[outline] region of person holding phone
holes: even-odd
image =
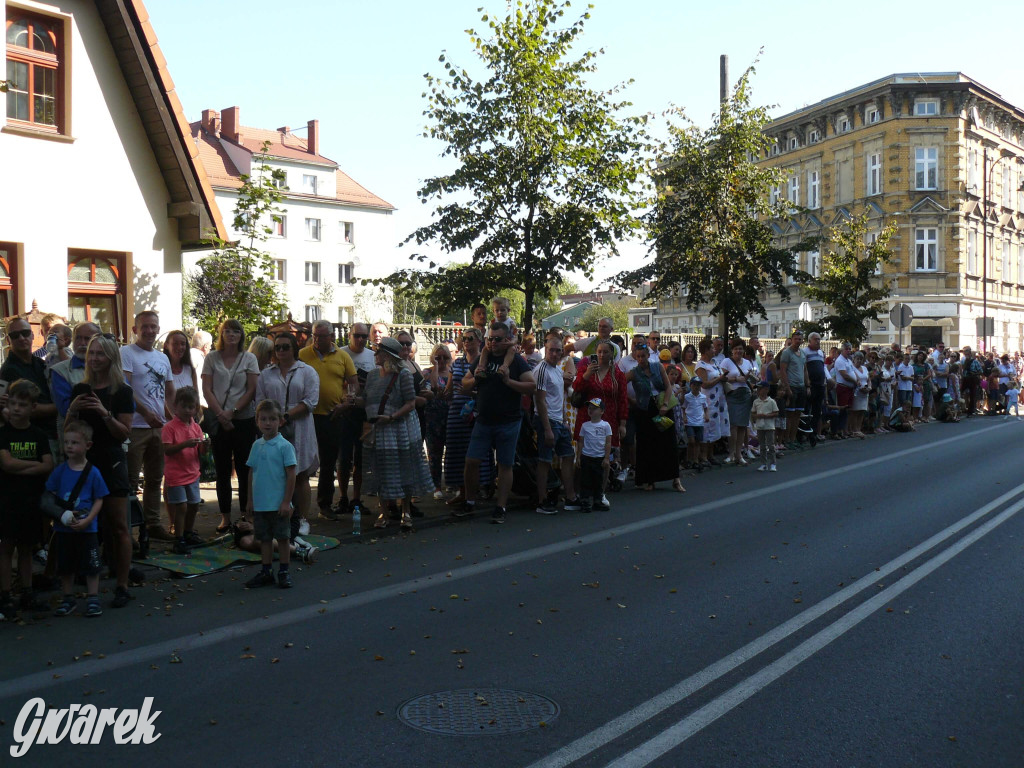
[[[618,447],[626,432],[626,418],[628,414],[628,405],[625,375],[615,364],[615,345],[610,341],[601,341],[596,348],[596,352],[585,357],[577,369],[577,374],[572,386],[575,393],[582,393],[585,402],[595,398],[600,398],[604,405],[603,420],[608,422],[612,428],[612,448]],[[585,408],[578,408],[573,438],[578,441],[583,423],[588,420],[588,414]]]

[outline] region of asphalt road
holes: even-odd
[[[739,766],[979,766],[1024,766],[1024,613],[1024,479],[1017,467],[1024,425],[998,417],[819,447],[780,461],[777,475],[732,467],[684,479],[689,493],[631,491],[611,496],[612,512],[544,517],[514,509],[501,528],[481,519],[340,547],[294,574],[296,589],[245,591],[240,584],[253,570],[147,585],[129,607],[90,621],[78,616],[31,625],[0,624],[0,764],[89,766],[132,761],[154,768],[181,764],[382,766]],[[153,696],[155,743],[117,746],[108,732],[97,745],[36,745],[17,761],[9,757],[22,707],[35,696],[54,709],[80,704],[134,709]],[[419,724],[472,735],[450,735],[411,728],[399,713]]]

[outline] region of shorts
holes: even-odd
[[[478,417],[474,423],[466,455],[467,459],[482,461],[489,461],[491,449],[495,452],[497,464],[501,466],[510,467],[514,464],[515,451],[520,427],[520,421],[491,425],[485,424]]]
[[[554,455],[564,458],[574,456],[574,450],[572,444],[572,434],[563,422],[548,420],[554,435],[554,444],[549,446],[544,439],[544,430],[539,417],[535,415],[534,420],[534,425],[537,435],[538,452],[537,461],[551,464]]]
[[[291,520],[294,514],[286,518],[279,515],[277,510],[270,511],[255,511],[253,522],[255,540],[262,543],[274,540],[290,540],[291,530]]]
[[[366,420],[364,411],[359,412],[363,414],[363,418],[354,418],[348,415],[342,417],[339,439],[339,466],[347,469],[353,467],[361,470],[363,446],[361,440],[363,425]]]
[[[698,443],[702,443],[704,435],[704,426],[686,425],[685,429],[688,440],[690,439],[694,440]]]
[[[790,386],[789,390],[790,394],[785,410],[790,411],[797,411],[801,412],[805,410],[807,402],[807,395],[805,387],[801,386]]]
[[[836,395],[837,405],[841,407],[845,405],[848,409],[853,405],[854,393],[854,388],[842,385],[837,385],[836,390]]]
[[[16,547],[32,547],[43,542],[42,529],[43,516],[37,509],[22,509],[15,511],[8,509],[0,510],[0,541],[11,544]]]
[[[98,535],[94,532],[79,533],[75,532],[57,531],[54,536],[54,542],[56,549],[58,574],[76,576],[80,574],[93,577],[101,572],[101,561],[99,553]]]
[[[108,489],[108,495],[112,497],[126,498],[132,494],[132,486],[129,480],[128,469],[126,457],[122,452],[120,457],[114,458],[104,456],[93,462],[99,471]]]
[[[201,498],[199,488],[199,479],[189,485],[175,486],[165,486],[166,503],[171,504],[177,504],[186,503],[192,505],[196,505],[200,503]]]

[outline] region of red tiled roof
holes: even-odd
[[[208,177],[212,185],[220,187],[240,188],[242,184],[239,171],[233,163],[219,140],[202,129],[201,122],[196,122],[189,125],[192,137],[198,148],[198,155],[207,172]]]
[[[370,192],[364,187],[359,184],[339,168],[336,172],[336,196],[338,200],[352,204],[385,209],[394,210],[394,206]]]
[[[309,153],[307,141],[293,133],[242,126],[239,130],[242,146],[254,153],[262,152],[264,142],[269,142],[268,152],[271,156],[324,164],[337,165],[334,161],[322,156]]]

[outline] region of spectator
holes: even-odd
[[[633,386],[635,397],[630,409],[630,415],[636,426],[636,454],[635,477],[637,486],[646,491],[652,491],[658,481],[672,480],[674,491],[685,492],[679,479],[679,470],[674,429],[659,429],[653,419],[658,416],[665,416],[671,411],[673,403],[668,375],[663,365],[651,362],[647,349],[637,349],[637,365],[629,372],[629,381]]]
[[[865,355],[859,351],[852,356],[852,367],[855,378],[850,409],[850,431],[853,437],[864,439],[863,425],[868,406],[868,399],[870,391],[869,380],[869,374],[865,365]]]
[[[532,333],[523,335],[522,344],[522,353],[531,369],[535,369],[538,363],[544,358],[544,354],[536,348],[536,337]]]
[[[725,351],[725,341],[720,337],[716,337],[713,339],[712,356],[715,362],[720,366],[726,358]]]
[[[606,341],[610,343],[611,337],[614,329],[613,320],[609,317],[599,318],[597,336],[583,338],[575,344],[575,349],[581,353],[583,357],[587,357],[597,354],[598,345],[602,342]],[[613,362],[617,362],[622,353],[616,345],[611,344],[611,348],[613,352]],[[613,433],[613,445],[617,444],[615,438]],[[606,401],[605,408],[607,411],[608,405]]]
[[[205,356],[211,351],[213,342],[212,336],[209,332],[202,330],[197,330],[193,335],[191,341],[191,346],[189,352],[193,369],[197,372],[197,376],[201,376]],[[201,408],[204,409],[208,407],[202,387],[198,386]]]
[[[10,341],[9,354],[0,369],[0,379],[9,383],[22,379],[30,382],[39,389],[39,394],[32,402],[30,419],[33,425],[41,429],[48,436],[50,456],[58,456],[57,427],[56,422],[57,408],[51,395],[46,365],[42,357],[33,355],[31,347],[33,331],[28,321],[20,317],[16,317],[7,324],[7,335]],[[6,397],[0,394],[0,412],[6,404]]]
[[[626,434],[626,421],[629,411],[625,377],[614,363],[614,346],[609,340],[598,343],[596,354],[584,359],[577,368],[577,374],[573,384],[573,391],[582,394],[584,401],[600,398],[603,404],[603,417],[612,427],[612,447],[617,448]],[[573,438],[578,441],[582,425],[590,416],[583,408],[578,408]]]
[[[363,403],[368,421],[372,424],[372,440],[367,440],[364,447],[367,465],[370,469],[370,488],[377,493],[380,503],[380,512],[374,527],[387,527],[389,502],[401,502],[400,526],[402,530],[412,530],[412,497],[429,493],[432,483],[423,448],[423,440],[415,411],[416,399],[412,371],[404,364],[401,343],[397,338],[382,338],[377,351],[377,361],[380,366],[368,374]]]
[[[132,553],[127,500],[131,489],[124,445],[131,433],[135,402],[131,386],[126,383],[122,367],[120,350],[112,334],[92,336],[87,349],[85,376],[78,389],[73,391],[65,425],[73,421],[84,421],[93,431],[92,445],[87,449],[87,458],[99,471],[109,492],[104,499],[100,514],[100,528],[102,532],[104,554],[116,576],[116,587],[112,607],[123,608],[133,597],[128,590],[128,578]]]
[[[605,487],[610,466],[611,443],[613,431],[611,425],[603,417],[603,404],[601,398],[594,397],[587,402],[588,418],[582,426],[577,446],[577,462],[579,469],[581,488],[580,499],[582,512],[588,513],[593,510],[606,511],[610,509],[605,496]]]
[[[249,486],[247,461],[257,433],[253,403],[260,369],[255,354],[244,351],[244,333],[239,320],[227,319],[219,327],[216,349],[206,354],[201,379],[209,409],[203,421],[204,431],[210,435],[216,471],[216,490],[221,521],[216,531],[222,534],[231,528],[232,472],[237,476],[239,507],[243,514],[247,507]]]
[[[720,464],[713,456],[715,443],[730,434],[730,425],[723,385],[726,375],[714,358],[715,342],[706,337],[699,342],[698,348],[700,359],[696,366],[697,377],[701,380],[703,391],[707,399],[710,418],[704,429],[704,446],[703,465],[706,467]]]
[[[684,386],[688,386],[689,381],[696,376],[696,365],[698,358],[698,353],[696,347],[692,344],[687,344],[681,349],[679,365],[681,382]]]
[[[191,387],[198,392],[199,387],[198,374],[193,365],[190,353],[188,338],[184,332],[179,330],[175,330],[168,333],[163,344],[163,351],[168,360],[171,371],[171,376],[175,389],[179,389],[183,387]]]
[[[319,383],[318,400],[312,416],[319,458],[319,471],[317,493],[317,504],[320,516],[328,520],[336,520],[337,516],[332,509],[334,498],[334,476],[340,451],[342,415],[346,409],[351,408],[351,399],[356,393],[359,384],[356,368],[351,358],[344,350],[338,349],[334,341],[334,327],[329,321],[321,319],[314,323],[312,329],[312,345],[301,349],[297,357],[316,372]]]
[[[137,487],[141,471],[142,485],[142,505],[149,538],[157,540],[173,542],[174,538],[161,523],[161,493],[164,471],[164,459],[162,441],[162,428],[171,416],[170,410],[175,390],[168,357],[154,349],[159,330],[159,318],[155,311],[148,310],[136,314],[132,330],[136,340],[122,349],[121,358],[125,379],[132,389],[136,405],[127,457],[129,477]]]
[[[434,499],[444,499],[443,462],[448,415],[453,392],[453,379],[451,373],[452,356],[446,344],[437,344],[430,354],[431,366],[427,373],[427,382],[434,396],[427,404],[425,412],[427,456],[432,480],[434,484]]]
[[[858,385],[858,377],[852,356],[852,345],[848,342],[844,342],[840,348],[840,355],[836,358],[833,368],[833,376],[836,382],[836,403],[839,410],[838,427],[834,424],[833,431],[845,436],[849,435],[848,425],[853,405],[854,390]]]
[[[805,409],[809,390],[806,371],[806,356],[800,348],[803,341],[803,331],[795,330],[791,335],[789,344],[784,348],[778,357],[779,379],[778,389],[780,394],[786,401],[786,428],[783,440],[787,447],[796,448],[797,429],[801,415]]]
[[[65,322],[62,317],[54,313],[46,313],[40,320],[40,335],[43,340],[43,345],[30,354],[45,361],[47,354],[46,344],[53,329],[56,325]]]
[[[162,438],[165,456],[165,492],[168,511],[177,539],[173,547],[175,554],[188,555],[189,547],[202,544],[203,540],[194,529],[200,501],[199,483],[200,477],[200,456],[208,447],[200,427],[195,418],[199,408],[198,392],[192,386],[184,386],[176,390],[174,404],[175,416],[162,428]]]
[[[257,368],[258,372],[263,370],[271,364],[273,355],[273,341],[269,338],[265,336],[256,336],[252,340],[247,351],[254,355],[257,361]]]
[[[931,399],[931,370],[927,364],[927,354],[923,351],[918,351],[915,355],[913,364],[914,376],[914,390],[913,407],[914,415],[917,421],[923,422],[928,420],[923,411],[924,402]]]
[[[53,354],[47,352],[45,356],[45,363],[48,369],[54,365],[70,358],[71,354],[67,349],[71,346],[73,334],[71,328],[63,324],[56,324],[51,329],[51,335],[55,338],[56,350]],[[41,348],[45,351],[45,347]]]
[[[309,531],[308,513],[311,501],[310,477],[320,465],[312,414],[317,405],[319,394],[319,380],[314,369],[298,359],[299,345],[296,337],[288,332],[278,334],[274,339],[275,363],[260,373],[256,385],[256,399],[259,403],[268,398],[277,403],[282,412],[281,434],[292,444],[296,452],[295,485],[291,530],[293,538],[307,535]]]
[[[538,448],[538,458],[536,479],[538,504],[536,510],[540,514],[548,515],[557,513],[557,503],[552,503],[548,498],[548,478],[555,454],[561,459],[561,478],[565,496],[564,511],[576,511],[580,509],[579,499],[574,491],[573,462],[574,450],[571,430],[563,422],[566,382],[560,366],[563,350],[561,339],[553,337],[546,341],[544,358],[533,369],[536,386],[534,401],[536,409],[534,424]]]
[[[465,475],[466,455],[476,415],[476,403],[470,392],[464,390],[462,382],[468,373],[476,367],[481,353],[482,338],[475,327],[464,329],[462,336],[464,355],[453,362],[451,371],[452,385],[452,397],[448,412],[445,442],[444,476],[447,488],[458,488],[456,496],[449,500],[448,504],[454,507],[456,517],[462,514],[465,500]],[[491,459],[481,463],[479,471],[479,483],[486,486],[492,482],[493,470]]]
[[[370,344],[372,349],[376,349],[381,339],[389,336],[390,332],[387,324],[383,322],[376,322],[371,326],[370,333]]]
[[[351,511],[351,507],[361,503],[362,473],[362,444],[360,439],[366,419],[365,409],[357,407],[351,407],[342,411],[338,466],[339,501],[335,510],[335,514],[345,514]],[[349,335],[349,344],[342,349],[348,354],[356,368],[357,384],[354,392],[350,389],[349,403],[354,404],[356,397],[362,396],[368,374],[376,368],[375,355],[372,349],[368,348],[370,329],[365,323],[357,322],[352,325]],[[350,476],[353,484],[353,493],[351,502],[348,497],[348,488]]]
[[[476,328],[480,335],[481,340],[487,336],[487,309],[485,305],[481,303],[477,303],[472,306],[470,313],[471,323],[472,327]]]
[[[626,392],[629,408],[623,419],[626,425],[626,430],[619,442],[620,452],[619,460],[621,465],[627,473],[634,468],[636,463],[635,424],[632,414],[632,405],[635,400],[635,392],[629,374],[638,364],[638,354],[640,350],[648,351],[648,338],[640,334],[634,334],[631,343],[630,354],[621,356],[615,366],[621,371],[626,381]],[[576,423],[575,415],[572,424]]]
[[[775,440],[775,421],[779,414],[778,406],[769,395],[769,383],[763,380],[758,382],[757,389],[757,397],[752,405],[752,410],[759,447],[761,463],[757,471],[777,472],[776,465]]]
[[[811,432],[809,438],[810,446],[815,447],[818,441],[821,425],[823,407],[825,402],[827,371],[824,355],[820,347],[820,334],[812,331],[808,336],[808,345],[805,353],[806,369],[811,417]]]
[[[897,402],[900,406],[905,401],[913,401],[914,375],[915,377],[914,368],[909,359],[909,355],[896,354],[896,362]]]
[[[71,400],[71,392],[74,385],[80,383],[84,378],[86,370],[86,354],[91,338],[101,332],[96,324],[85,322],[76,326],[72,340],[72,355],[69,359],[54,365],[48,371],[52,399],[57,411],[57,424],[58,440],[62,439],[63,425]],[[58,456],[63,454],[58,451]]]
[[[533,394],[535,387],[529,365],[517,354],[506,372],[501,361],[512,342],[506,324],[496,321],[490,325],[488,338],[490,361],[486,370],[477,373],[476,378],[471,371],[462,382],[465,390],[477,390],[477,414],[466,455],[464,513],[471,514],[475,509],[481,462],[488,460],[492,450],[496,451],[498,467],[496,502],[491,521],[498,524],[504,523],[508,498],[512,481],[512,468],[522,415],[522,396]]]
[[[683,406],[685,421],[686,445],[686,466],[695,469],[699,472],[703,470],[700,453],[704,438],[704,426],[710,419],[707,396],[702,393],[702,381],[697,375],[688,381],[688,392],[684,393]]]
[[[729,440],[729,456],[724,463],[746,466],[747,462],[744,453],[747,443],[747,433],[752,403],[752,394],[750,384],[751,379],[756,379],[756,365],[745,358],[745,345],[741,339],[733,342],[730,358],[722,362],[721,369],[725,373],[727,386],[726,401],[731,429]]]

